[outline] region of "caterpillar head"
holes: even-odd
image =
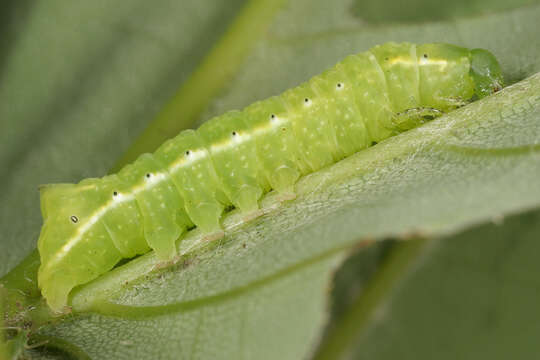
[[[471,52],[471,63],[470,74],[475,83],[475,94],[478,98],[482,98],[502,89],[503,85],[503,79],[500,66],[493,54],[486,50],[482,49],[473,49]]]

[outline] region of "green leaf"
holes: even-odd
[[[157,273],[153,269],[158,263],[153,254],[148,254],[79,289],[73,296],[73,311],[82,313],[65,322],[40,329],[41,336],[66,339],[82,348],[90,356],[114,357],[121,341],[132,341],[121,349],[126,356],[153,357],[160,353],[167,358],[179,353],[186,357],[212,357],[219,353],[226,358],[297,357],[310,351],[324,318],[324,306],[329,277],[335,267],[352,248],[366,239],[380,239],[386,236],[417,233],[426,235],[453,232],[473,222],[485,221],[537,205],[540,199],[540,187],[534,181],[540,174],[538,125],[540,120],[540,74],[484,100],[463,108],[422,127],[393,138],[301,180],[297,187],[298,199],[281,206],[260,219],[241,225],[235,213],[227,218],[227,237],[211,248],[195,233],[178,246],[188,255],[176,266]],[[392,272],[391,281],[408,267],[422,248],[405,252]],[[265,208],[271,209],[276,202],[270,195],[265,202]],[[112,340],[94,344],[87,341],[88,337]],[[391,290],[391,286],[379,291],[383,297]],[[159,347],[146,347],[148,339]]]
[[[372,148],[300,181],[297,200],[277,207],[262,218],[237,226],[238,216],[229,216],[227,238],[216,244],[203,244],[195,232],[178,246],[187,254],[179,263],[158,272],[152,269],[158,264],[150,253],[81,288],[73,296],[74,315],[32,330],[33,337],[78,357],[109,358],[188,357],[211,358],[303,358],[314,352],[328,315],[326,310],[333,271],[357,245],[391,236],[405,237],[417,233],[435,237],[540,205],[539,170],[540,76],[536,75],[523,83]],[[0,163],[6,175],[2,180],[0,273],[5,273],[33,248],[41,225],[36,187],[40,183],[70,181],[104,174],[163,106],[218,40],[242,3],[228,2],[220,5],[210,1],[168,2],[135,1],[113,5],[108,2],[68,3],[59,0],[37,4],[16,2],[11,13],[17,20],[7,21],[11,36],[4,46],[0,87]],[[389,40],[422,42],[441,41],[491,49],[501,61],[506,77],[511,83],[540,70],[540,44],[537,38],[538,5],[493,12],[470,12],[473,16],[428,23],[396,23],[392,17],[373,26],[346,1],[329,2],[292,1],[278,15],[269,32],[259,40],[238,73],[198,119],[202,121],[225,110],[241,107],[300,83],[349,54]],[[406,253],[389,284],[410,284],[398,277],[416,263],[419,253],[429,258],[420,248]],[[271,196],[264,201],[270,211],[278,202]],[[391,294],[391,285],[381,292],[380,302]]]

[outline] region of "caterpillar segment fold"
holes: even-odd
[[[332,68],[304,83],[281,94],[253,104],[240,111],[231,111],[209,120],[196,130],[186,130],[164,143],[155,153],[143,155],[114,175],[84,180],[77,184],[57,184],[40,187],[43,225],[37,246],[42,260],[37,279],[43,295],[53,311],[63,311],[68,304],[68,295],[74,287],[88,282],[113,268],[120,260],[153,251],[164,263],[176,257],[176,244],[187,230],[196,227],[200,229],[205,240],[212,241],[224,236],[221,221],[227,208],[238,208],[246,222],[260,215],[259,201],[266,192],[275,191],[282,201],[295,198],[294,186],[301,176],[317,171],[376,143],[422,124],[456,108],[500,90],[503,84],[500,67],[494,56],[486,50],[464,48],[448,44],[387,43],[358,54],[349,56]]]

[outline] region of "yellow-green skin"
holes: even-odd
[[[86,283],[111,269],[119,260],[154,250],[159,258],[167,260],[176,256],[175,243],[187,229],[196,226],[209,235],[222,233],[220,223],[224,210],[232,205],[248,215],[257,212],[261,196],[272,189],[286,195],[292,195],[295,183],[300,176],[320,169],[389,137],[416,126],[455,108],[499,90],[503,84],[498,62],[485,50],[471,50],[447,44],[386,43],[361,54],[350,56],[335,66],[305,83],[282,94],[253,104],[240,111],[232,111],[208,121],[195,131],[187,130],[165,143],[153,154],[145,154],[117,174],[99,178],[86,179],[77,184],[58,184],[43,186],[41,190],[41,205],[44,222],[38,243],[41,260],[38,279],[42,293],[52,310],[63,311],[68,302],[68,294],[75,286]]]

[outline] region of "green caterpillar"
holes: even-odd
[[[249,217],[257,216],[261,196],[271,190],[277,191],[286,199],[294,198],[294,185],[299,177],[318,170],[385,139],[423,123],[451,110],[501,89],[503,81],[499,65],[493,54],[481,49],[471,50],[447,44],[386,43],[359,54],[350,56],[332,68],[304,83],[279,95],[255,103],[240,111],[232,111],[208,121],[196,130],[187,130],[165,143],[153,154],[145,154],[116,174],[99,178],[86,179],[77,184],[54,184],[41,187],[41,209],[44,222],[38,243],[41,260],[38,277],[39,286],[50,307],[55,311],[62,311],[68,303],[68,295],[75,286],[86,283],[113,268],[120,260],[154,250],[160,259],[168,260],[176,256],[175,243],[190,227],[197,226],[211,239],[223,236],[220,222],[225,210],[233,206]]]

